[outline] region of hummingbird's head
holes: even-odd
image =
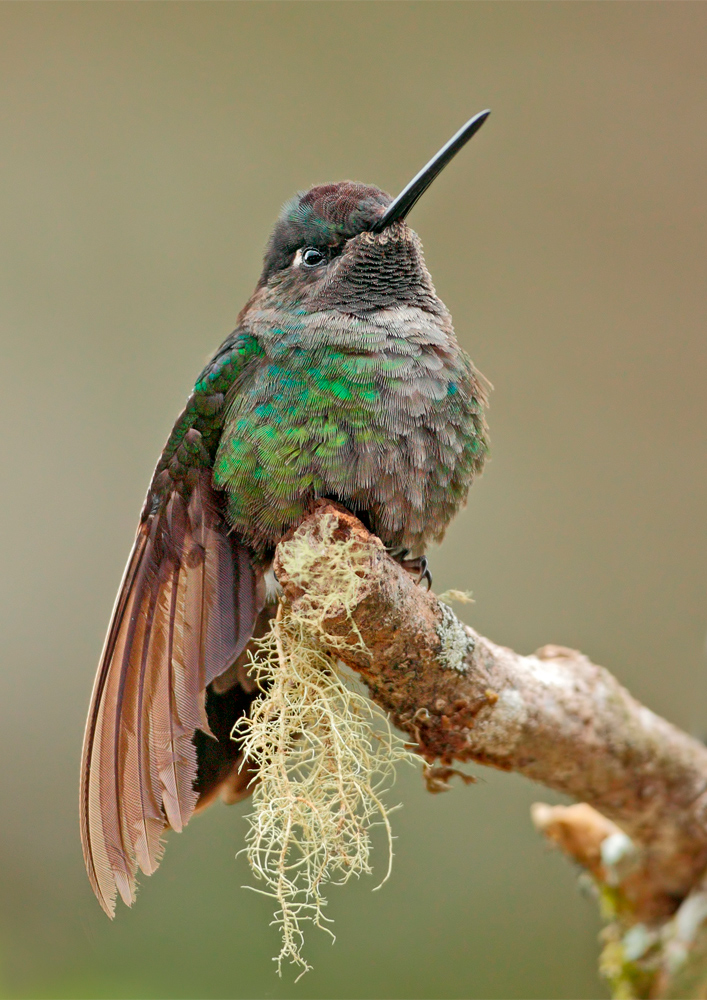
[[[266,307],[293,307],[301,314],[332,310],[359,316],[395,306],[413,306],[437,315],[447,312],[437,297],[424,261],[420,240],[404,221],[408,213],[436,176],[486,119],[488,112],[482,112],[465,125],[416,176],[397,198],[393,199],[379,188],[347,181],[317,186],[296,196],[285,204],[268,244],[256,295],[260,305]]]
[[[268,300],[294,305],[308,313],[331,310],[357,315],[396,305],[418,305],[436,312],[436,297],[423,259],[420,241],[401,219],[379,232],[373,231],[392,202],[391,196],[375,187],[345,181],[339,183],[316,186],[286,203],[269,241],[259,285]]]

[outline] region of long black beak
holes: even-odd
[[[490,110],[484,110],[469,120],[439,151],[422,169],[393,201],[370,231],[374,233],[379,233],[396,221],[404,219],[432,182],[457,153],[481,127],[490,114]]]

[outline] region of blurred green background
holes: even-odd
[[[270,958],[278,946],[267,901],[244,891],[244,806],[214,807],[169,843],[163,866],[141,889],[138,905],[109,924],[93,898],[81,864],[77,819],[77,767],[88,698],[103,635],[154,461],[202,362],[227,334],[258,275],[262,248],[282,201],[313,183],[352,177],[396,192],[469,115],[490,105],[493,118],[415,209],[413,217],[440,294],[452,311],[460,339],[495,386],[490,415],[494,458],[441,549],[431,552],[436,588],[472,588],[477,602],[464,615],[489,637],[527,652],[549,641],[580,648],[611,669],[646,704],[697,735],[707,733],[706,630],[707,374],[705,275],[707,115],[707,5],[440,3],[3,4],[0,8],[0,327],[2,332],[3,548],[0,702],[0,990],[10,997],[259,997],[330,998],[589,997],[605,993],[595,976],[597,917],[567,862],[547,850],[528,822],[529,804],[553,795],[511,776],[480,770],[481,783],[433,798],[413,771],[400,775],[395,868],[390,883],[373,895],[373,880],[330,892],[337,944],[312,931],[307,952],[316,969],[298,984],[276,978]]]

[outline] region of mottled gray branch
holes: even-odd
[[[665,919],[646,923],[641,920],[641,896],[651,888],[651,873],[645,862],[645,852],[616,825],[585,803],[568,806],[551,806],[536,802],[531,811],[534,824],[547,838],[591,874],[594,885],[602,897],[602,910],[606,925],[602,933],[604,945],[599,967],[610,984],[616,1000],[703,1000],[707,995],[707,880],[704,875],[681,902],[675,913]]]
[[[275,570],[287,600],[296,607],[329,609],[322,643],[362,676],[373,698],[412,739],[427,762],[443,769],[456,761],[471,761],[518,773],[590,805],[619,826],[641,850],[641,874],[631,898],[635,920],[655,925],[672,913],[695,886],[707,863],[707,748],[637,702],[608,671],[576,651],[548,645],[527,657],[498,645],[459,622],[451,609],[425,590],[385,552],[383,545],[356,518],[336,505],[324,502],[287,538],[305,540],[318,555],[304,581],[292,556],[295,547],[287,539],[277,548]],[[358,587],[346,610],[330,603],[331,545],[355,542]]]

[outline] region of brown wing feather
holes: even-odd
[[[81,785],[81,833],[88,874],[101,906],[112,917],[117,891],[128,905],[134,900],[137,868],[149,875],[156,868],[162,852],[161,837],[166,825],[180,831],[196,807],[197,758],[193,738],[196,729],[209,733],[205,710],[205,687],[242,652],[252,632],[257,611],[255,575],[247,552],[228,531],[207,473],[201,473],[187,499],[175,489],[142,521],[119,593],[95,683],[84,742]]]

